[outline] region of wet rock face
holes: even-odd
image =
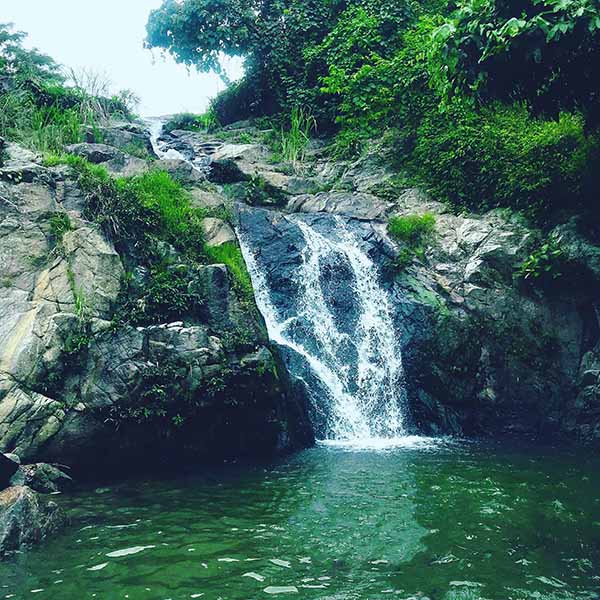
[[[63,512],[56,503],[43,498],[28,487],[16,486],[0,491],[0,559],[11,553],[22,550],[39,543],[49,536],[58,531],[66,524],[66,518]]]
[[[283,212],[245,209],[240,212],[240,226],[263,261],[274,302],[286,315],[294,315],[297,283],[294,279],[304,244],[300,231],[285,217],[288,212],[303,214],[325,236],[335,215],[349,223],[364,249],[379,268],[381,282],[392,299],[397,333],[401,342],[412,423],[415,430],[435,434],[520,435],[600,442],[600,332],[596,304],[600,251],[569,226],[558,227],[573,267],[586,274],[585,284],[548,293],[522,282],[516,275],[520,264],[528,257],[534,232],[511,216],[496,210],[484,215],[453,215],[443,206],[414,189],[380,195],[381,186],[391,176],[374,157],[367,156],[351,166],[316,162],[319,181],[333,181],[345,190],[291,195]],[[436,218],[435,237],[423,258],[398,271],[391,263],[398,251],[383,232],[388,216],[431,212]],[[331,302],[342,307],[340,314],[351,314],[350,303],[341,295],[339,281],[344,278],[343,263],[331,266]],[[226,150],[242,168],[266,171],[257,153],[242,147]]]

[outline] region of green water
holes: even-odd
[[[68,531],[41,547],[0,566],[0,598],[103,599],[165,599],[247,600],[276,597],[311,599],[387,599],[429,598],[433,600],[592,599],[600,598],[600,460],[584,452],[542,451],[529,448],[511,449],[475,444],[440,443],[432,447],[407,447],[381,451],[362,451],[320,446],[270,466],[232,467],[161,481],[141,480],[58,497],[74,518]]]

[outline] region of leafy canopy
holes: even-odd
[[[50,57],[40,52],[35,48],[30,50],[23,47],[22,43],[27,34],[21,31],[15,31],[12,23],[0,23],[0,76],[6,76],[15,77],[22,80],[29,79],[37,82],[56,83],[63,81],[59,65]]]
[[[443,95],[462,93],[471,94],[482,103],[495,98],[504,101],[526,101],[535,113],[556,118],[561,111],[582,110],[590,127],[600,126],[600,81],[597,68],[600,63],[600,4],[595,0],[463,0],[449,19],[434,32],[430,66],[434,83]]]

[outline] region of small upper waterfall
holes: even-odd
[[[300,229],[303,241],[299,264],[293,276],[293,284],[297,290],[292,314],[283,314],[273,301],[265,273],[270,266],[261,264],[260,253],[255,253],[248,240],[242,235],[242,250],[253,280],[258,305],[265,318],[271,339],[298,356],[315,377],[308,383],[315,411],[320,421],[320,433],[325,439],[342,440],[362,440],[372,438],[394,438],[404,434],[403,405],[403,369],[400,349],[395,333],[390,304],[386,292],[380,285],[376,266],[361,248],[360,241],[341,217],[332,217],[333,223],[325,236],[300,215],[284,217]],[[335,295],[347,300],[336,306]],[[306,373],[293,373],[306,379]]]

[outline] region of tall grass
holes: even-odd
[[[133,92],[123,91],[120,95],[107,98],[108,82],[98,75],[88,71],[78,73],[71,71],[70,80],[72,86],[66,87],[62,84],[12,80],[10,89],[0,94],[0,135],[36,151],[44,153],[61,153],[66,145],[83,141],[85,128],[90,128],[94,133],[97,141],[101,141],[100,128],[107,124],[111,117],[131,118],[131,108],[137,100]]]
[[[30,149],[44,153],[53,152],[60,152],[66,145],[82,141],[83,137],[82,125],[79,112],[76,108],[63,109],[56,104],[49,106],[37,106],[30,94],[24,90],[17,90],[0,95],[0,135],[20,143]]]
[[[311,133],[316,129],[316,120],[307,110],[301,107],[294,107],[291,112],[290,119],[290,126],[289,130],[282,128],[281,133],[281,149],[283,158],[297,168],[299,163],[305,159]]]

